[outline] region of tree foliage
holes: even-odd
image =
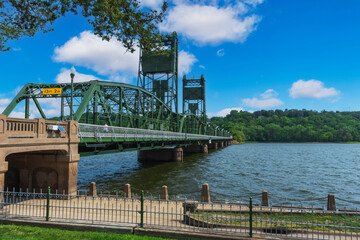
[[[125,47],[130,51],[134,51],[134,47],[138,42],[146,51],[158,46],[162,38],[158,30],[158,23],[162,21],[168,4],[165,1],[160,11],[154,10],[147,10],[141,7],[139,0],[0,0],[0,51],[6,51],[11,48],[6,44],[10,40],[17,40],[25,36],[33,37],[37,31],[45,33],[54,30],[51,26],[57,19],[64,16],[68,13],[81,14],[88,19],[88,22],[92,25],[95,34],[105,40],[109,40],[113,37],[122,42]]]
[[[242,111],[239,112],[234,110],[224,118],[218,117],[212,117],[211,122],[232,132],[234,137],[248,141],[273,142],[341,142],[360,141],[360,112],[333,112],[324,111],[320,112],[305,110],[286,109],[285,111],[279,110],[261,111],[257,111],[253,113]]]

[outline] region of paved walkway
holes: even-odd
[[[203,217],[204,221],[197,221],[202,217],[192,218],[184,213],[183,201],[175,201],[153,200],[146,199],[144,202],[144,208],[143,225],[145,229],[157,229],[167,231],[174,231],[204,234],[216,234],[237,237],[247,237],[249,230],[249,223],[245,215],[239,221],[239,215],[235,216],[230,214],[242,212],[248,212],[249,208],[247,206],[222,204],[198,204],[197,209],[201,211],[209,211],[213,213],[217,220],[223,218],[227,224],[219,225],[206,225],[208,217]],[[50,199],[49,218],[50,222],[72,223],[76,224],[97,225],[112,227],[133,227],[140,226],[141,222],[141,204],[139,199],[120,198],[108,197],[79,197],[63,200],[59,194],[59,199]],[[0,211],[0,218],[5,219],[18,219],[32,221],[45,221],[46,215],[46,199],[23,199],[19,201],[15,199],[4,199],[8,202],[17,202],[17,203],[4,206]],[[286,234],[269,234],[269,236],[260,236],[267,238],[280,238],[289,237],[317,239],[360,239],[359,233],[347,234],[336,232],[306,231],[296,231]],[[258,234],[264,234],[264,228],[256,228],[255,226],[254,231],[255,236],[260,237]],[[254,211],[261,210],[255,206]],[[270,209],[261,208],[263,212]]]

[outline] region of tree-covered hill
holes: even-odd
[[[231,131],[235,139],[239,141],[282,142],[339,142],[360,141],[360,112],[332,112],[324,111],[320,112],[309,110],[297,110],[293,109],[287,110],[281,110],[257,111],[252,113],[244,111],[239,112],[234,110],[224,118],[220,117],[212,117],[211,122],[217,125],[225,128]]]

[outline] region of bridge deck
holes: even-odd
[[[106,126],[85,124],[79,123],[79,128],[78,135],[80,139],[80,142],[86,143],[93,142],[123,142],[156,141],[221,141],[227,141],[232,139],[228,137],[213,136],[196,134],[182,133],[144,129],[139,129],[119,127]]]

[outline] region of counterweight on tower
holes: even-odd
[[[174,112],[178,113],[178,38],[176,32],[168,35],[164,38],[161,50],[145,52],[141,49],[140,55],[139,72],[137,85],[151,92],[168,106]]]
[[[203,75],[201,75],[200,79],[187,79],[185,74],[183,80],[183,113],[188,114],[190,113],[195,115],[199,117],[204,122],[206,122],[206,112],[205,89],[205,80]]]

